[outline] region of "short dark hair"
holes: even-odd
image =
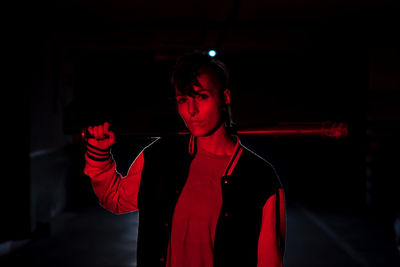
[[[191,95],[193,92],[193,85],[199,86],[199,83],[197,79],[200,74],[200,70],[206,69],[216,75],[220,84],[219,92],[222,100],[225,89],[229,89],[229,73],[226,65],[220,60],[209,56],[207,53],[197,51],[189,53],[182,56],[177,60],[172,73],[171,82],[173,88],[183,95]],[[224,110],[224,119],[227,130],[231,133],[235,133],[236,129],[236,126],[232,119],[231,110],[230,105],[223,104]]]
[[[184,55],[178,59],[174,67],[171,80],[171,83],[174,89],[178,90],[181,94],[186,95],[190,94],[193,89],[193,85],[199,85],[197,78],[200,74],[200,69],[205,69],[209,70],[214,73],[217,77],[220,83],[222,92],[225,89],[229,88],[229,76],[227,68],[225,64],[221,61],[215,58],[210,57],[205,52],[195,52],[189,53]]]

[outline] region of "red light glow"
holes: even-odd
[[[306,123],[302,124],[300,123],[292,125],[288,124],[281,125],[268,127],[264,127],[244,129],[240,129],[236,132],[239,134],[246,135],[273,136],[279,137],[288,136],[317,136],[335,138],[345,138],[348,134],[348,129],[347,124],[343,123],[332,123],[328,122],[326,123],[320,123],[310,124]],[[188,132],[180,132],[177,134],[181,135],[188,134]]]
[[[265,136],[280,137],[311,137],[309,136],[318,137],[326,137],[338,139],[340,138],[344,138],[348,136],[348,127],[346,123],[341,122],[339,123],[326,122],[324,123],[313,123],[279,124],[276,126],[239,129],[236,133],[243,135]],[[173,133],[151,132],[118,132],[117,130],[116,135],[129,136],[152,136],[175,135],[184,135],[189,134],[189,131],[184,131]],[[90,137],[86,129],[82,129],[80,136],[81,140],[84,141]]]

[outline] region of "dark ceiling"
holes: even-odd
[[[27,32],[25,41],[31,43],[32,55],[36,55],[35,48],[43,48],[43,40],[49,42],[55,63],[70,61],[82,63],[81,69],[75,69],[75,76],[84,76],[87,80],[75,88],[75,99],[85,103],[96,96],[100,104],[114,101],[119,118],[137,116],[145,108],[147,117],[143,119],[144,124],[155,118],[162,108],[166,110],[161,98],[154,99],[155,95],[168,96],[163,88],[167,87],[172,63],[176,57],[186,51],[216,49],[219,55],[230,66],[236,102],[237,120],[243,125],[255,125],[285,121],[322,121],[326,120],[347,121],[358,120],[364,116],[365,93],[368,88],[369,52],[376,49],[399,50],[397,23],[399,19],[397,1],[355,1],[336,0],[322,1],[312,0],[300,1],[290,0],[278,1],[240,0],[225,1],[122,1],[73,0],[29,3],[14,19]],[[112,82],[113,96],[98,94],[101,86],[106,87],[102,79],[109,76]],[[168,120],[165,114],[150,124],[159,125]]]
[[[162,49],[177,50],[204,47],[212,47],[226,51],[234,51],[246,49],[287,49],[291,47],[295,49],[298,45],[306,45],[309,35],[323,27],[342,30],[348,27],[364,31],[380,25],[386,27],[385,23],[390,23],[398,17],[395,7],[395,1],[386,0],[360,1],[331,0],[327,1],[306,0],[300,1],[291,0],[279,1],[240,0],[204,1],[125,1],[121,0],[107,1],[83,0],[55,1],[40,4],[36,3],[28,16],[32,16],[33,22],[40,20],[37,31],[49,30],[60,38],[68,39],[76,45],[84,45],[109,46],[116,45],[142,49]]]

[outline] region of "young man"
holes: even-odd
[[[195,54],[182,57],[175,66],[172,83],[176,91],[177,108],[191,135],[160,138],[148,146],[140,153],[132,164],[126,177],[122,177],[117,171],[110,152],[116,136],[109,129],[109,123],[87,128],[93,138],[88,139],[85,172],[91,178],[94,191],[103,207],[117,214],[140,210],[137,251],[137,263],[139,267],[156,266],[179,267],[243,266],[247,267],[282,266],[285,241],[285,206],[283,189],[273,167],[266,161],[242,145],[238,136],[229,134],[231,96],[228,87],[226,68],[221,62],[202,54]]]

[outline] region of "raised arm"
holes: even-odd
[[[124,177],[116,171],[116,165],[111,153],[111,148],[115,141],[115,136],[113,132],[109,130],[109,125],[106,121],[106,124],[87,128],[91,136],[88,140],[87,147],[87,151],[85,155],[86,163],[84,170],[85,174],[90,177],[93,189],[101,205],[106,209],[116,214],[120,214],[137,210],[137,198],[144,161],[143,153],[140,153],[131,166],[126,177]]]

